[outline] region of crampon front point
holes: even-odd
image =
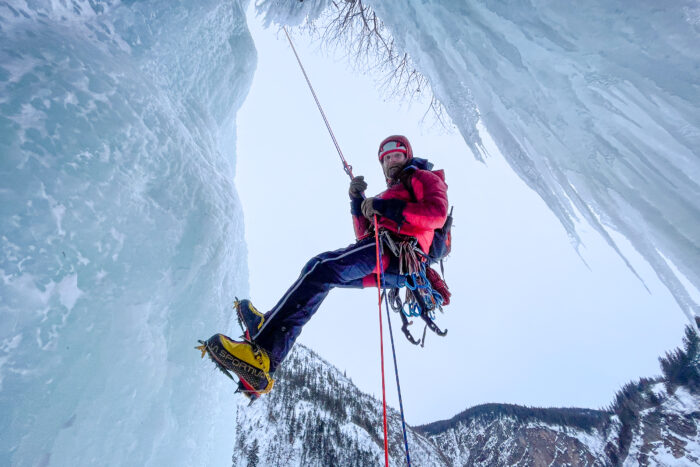
[[[269,375],[269,358],[263,349],[248,341],[236,341],[222,334],[215,334],[206,341],[199,340],[200,345],[194,348],[200,350],[203,359],[206,354],[225,375],[235,381],[231,373],[235,374],[238,379],[238,387],[237,392],[241,392],[252,401],[256,400],[259,396],[270,392],[274,384],[274,380]]]

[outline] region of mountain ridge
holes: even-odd
[[[684,465],[700,462],[700,355],[697,335],[687,327],[683,346],[660,359],[663,376],[628,383],[616,394],[609,408],[600,410],[581,408],[538,408],[492,403],[471,407],[448,419],[413,427],[407,426],[408,442],[412,464],[448,466],[457,465]],[[276,374],[278,381],[275,390],[248,408],[239,400],[233,465],[373,465],[383,463],[383,439],[380,400],[359,390],[340,370],[303,345],[296,345],[289,358]],[[400,415],[396,409],[388,406],[389,452],[391,465],[405,465],[405,454]]]

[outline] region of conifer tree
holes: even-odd
[[[253,443],[251,447],[248,452],[248,458],[247,456],[248,463],[248,467],[257,467],[259,463],[259,447],[257,439],[254,439]]]

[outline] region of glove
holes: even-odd
[[[363,192],[367,189],[368,185],[364,180],[364,176],[358,176],[353,178],[350,184],[349,191],[349,196],[352,198],[361,198]]]
[[[373,203],[375,198],[369,197],[362,202],[361,209],[364,217],[373,222],[373,217],[376,213],[377,216],[381,214],[373,207]]]

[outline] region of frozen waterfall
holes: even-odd
[[[374,0],[371,4],[431,82],[436,93],[475,154],[483,157],[476,122],[481,119],[512,167],[527,184],[539,194],[577,242],[575,222],[582,216],[616,247],[608,230],[622,233],[648,261],[688,315],[700,313],[700,309],[687,292],[674,268],[700,289],[700,6],[694,0],[662,4],[655,2],[594,1],[579,5],[537,0],[526,2],[429,0],[412,2],[409,9],[388,1]]]
[[[0,357],[0,465],[225,465],[231,458],[234,413],[231,381],[213,376],[213,365],[200,363],[195,339],[228,329],[233,292],[245,293],[248,286],[241,211],[233,183],[236,112],[248,90],[257,59],[244,16],[247,1],[149,2],[20,0],[0,3]]]
[[[582,219],[597,230],[618,253],[614,232],[624,235],[654,269],[689,318],[700,310],[691,293],[700,289],[700,21],[700,5],[694,0],[684,0],[671,3],[594,0],[583,4],[537,0],[526,2],[439,0],[408,1],[368,0],[400,48],[408,53],[418,69],[427,79],[477,159],[487,159],[477,124],[482,122],[515,172],[542,198],[566,229],[575,247],[580,246],[577,225]],[[331,18],[333,6],[326,0],[290,3],[274,0],[257,2],[269,21],[295,25],[323,15],[324,7]]]

